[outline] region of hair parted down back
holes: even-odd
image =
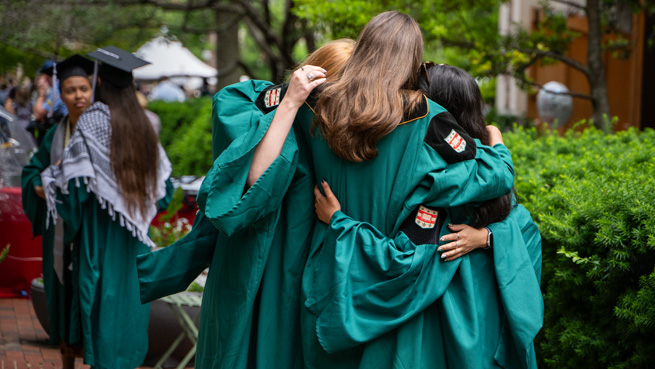
[[[153,205],[157,187],[159,152],[159,142],[155,131],[138,102],[135,89],[132,85],[122,89],[113,86],[109,83],[99,83],[98,88],[98,99],[109,106],[111,114],[111,125],[112,131],[110,157],[111,166],[130,215],[134,216],[137,210],[145,220],[148,207]]]
[[[355,40],[345,38],[328,42],[309,55],[300,65],[311,65],[321,67],[327,71],[326,78],[329,81],[334,81],[340,78],[343,67],[351,55],[355,46]]]
[[[381,138],[393,131],[401,121],[405,112],[415,108],[416,104],[422,99],[422,94],[415,90],[416,74],[422,59],[423,41],[420,29],[414,19],[405,14],[394,11],[388,11],[375,16],[362,30],[352,55],[344,66],[341,77],[338,81],[326,87],[321,93],[316,106],[317,123],[329,146],[336,155],[347,160],[356,162],[375,158],[378,153],[377,144]]]

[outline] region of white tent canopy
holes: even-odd
[[[216,68],[207,65],[196,57],[178,41],[170,41],[163,37],[157,37],[144,44],[134,54],[138,57],[152,63],[143,67],[135,69],[133,73],[135,80],[150,81],[158,80],[164,77],[198,77],[207,78],[216,77],[217,73]]]

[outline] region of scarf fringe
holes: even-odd
[[[134,237],[151,248],[155,248],[156,244],[150,239],[150,237],[139,230],[137,225],[121,213],[116,211],[110,201],[100,196],[90,188],[93,186],[87,186],[87,192],[93,192],[102,209],[106,209],[114,222],[118,214],[118,222],[121,227],[127,229],[131,234]],[[57,217],[56,205],[51,207],[49,205],[46,214],[46,228],[47,230],[51,218],[53,225],[56,225]],[[53,194],[51,198],[56,197],[56,187],[54,183],[45,190],[49,191]],[[76,185],[79,189],[80,184],[79,179],[81,177],[75,177]],[[89,177],[82,177],[85,184],[89,184]],[[62,187],[62,194],[65,187],[66,189],[69,183],[64,183]],[[92,183],[97,182],[92,178]]]
[[[78,188],[82,179],[86,185],[87,192],[93,192],[99,202],[102,209],[106,209],[111,218],[129,231],[142,242],[151,247],[156,247],[147,235],[150,224],[146,219],[156,216],[156,201],[148,207],[146,216],[142,218],[139,214],[134,215],[129,214],[129,207],[121,197],[120,190],[112,171],[101,163],[110,162],[111,114],[109,107],[100,102],[96,102],[85,111],[78,121],[75,132],[71,135],[69,144],[62,152],[60,165],[52,163],[41,175],[44,188],[46,188],[46,200],[48,209],[46,222],[50,223],[50,216],[54,216],[52,222],[56,222],[56,203],[57,187],[66,196],[69,192],[68,187],[70,180],[75,179],[75,183]],[[157,199],[165,196],[165,180],[171,175],[171,165],[162,147],[159,145],[160,156],[157,182],[158,186],[153,197]],[[59,128],[56,133],[60,133]]]

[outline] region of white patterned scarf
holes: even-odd
[[[80,177],[84,181],[87,191],[93,192],[96,196],[103,209],[107,209],[112,218],[128,230],[142,242],[151,247],[156,246],[148,236],[148,228],[157,211],[156,201],[166,196],[166,181],[171,173],[171,165],[161,145],[159,145],[159,163],[152,163],[158,166],[158,175],[155,195],[149,201],[147,214],[145,219],[138,210],[132,216],[127,212],[128,207],[121,193],[110,163],[110,153],[111,133],[110,112],[108,106],[100,102],[96,102],[83,113],[78,120],[75,131],[71,137],[69,145],[63,151],[61,163],[49,166],[41,175],[43,187],[45,191],[48,210],[48,218],[52,216],[56,223],[57,216],[56,203],[57,188],[64,194],[68,194],[68,182],[74,179],[77,186],[80,186]]]

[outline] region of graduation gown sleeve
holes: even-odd
[[[521,205],[514,204],[513,208],[508,217],[503,221],[489,225],[494,235],[493,255],[494,259],[494,269],[501,301],[506,321],[501,334],[501,340],[504,344],[499,346],[495,359],[505,367],[536,368],[536,361],[533,344],[533,340],[543,325],[544,304],[540,288],[541,272],[541,238],[537,227],[534,223],[528,211]]]
[[[22,200],[24,212],[32,224],[32,232],[35,237],[42,234],[46,219],[47,208],[45,200],[37,196],[34,187],[42,185],[41,178],[41,172],[50,165],[50,152],[55,129],[50,129],[46,135],[40,147],[30,160],[29,164],[24,167],[21,176]]]
[[[420,203],[433,208],[450,208],[488,200],[508,194],[512,189],[514,178],[513,162],[509,150],[502,144],[497,144],[493,148],[482,144],[476,139],[477,149],[472,160],[450,163],[442,170],[430,170],[426,168],[420,168],[421,165],[432,165],[429,160],[421,161],[418,170],[424,170],[428,173],[407,204],[413,207]],[[421,202],[415,203],[420,198]]]
[[[404,323],[438,299],[448,286],[457,268],[457,264],[440,262],[436,244],[416,244],[403,232],[392,238],[385,236],[370,224],[356,221],[339,211],[333,215],[326,232],[322,257],[334,259],[331,292],[329,300],[309,306],[318,317],[316,329],[319,342],[327,352],[331,353],[343,350],[374,339]],[[325,265],[332,265],[329,260],[325,260]]]
[[[218,119],[222,122],[240,122],[233,130],[229,124],[225,124],[223,128],[233,138],[227,148],[218,155],[201,186],[198,196],[199,208],[216,228],[228,236],[248,226],[257,227],[258,223],[278,209],[290,184],[297,166],[298,149],[294,131],[290,130],[280,154],[252,186],[248,188],[246,181],[255,148],[265,134],[274,116],[275,111],[265,114],[252,103],[263,89],[254,88],[248,84],[236,84],[223,89],[218,96]]]
[[[51,129],[47,133],[38,150],[23,169],[21,180],[23,209],[32,225],[32,232],[34,237],[42,235],[42,243],[43,267],[42,271],[44,285],[48,302],[48,313],[50,322],[49,339],[50,344],[57,344],[61,338],[66,336],[66,319],[64,315],[65,309],[66,291],[64,287],[59,281],[54,269],[53,249],[54,235],[54,228],[51,221],[50,227],[46,230],[47,208],[45,199],[39,198],[33,188],[42,185],[40,173],[50,165],[51,155],[50,155],[55,129]]]
[[[159,250],[137,256],[137,267],[139,278],[141,302],[146,303],[162,297],[184,291],[205,268],[209,267],[213,254],[214,248],[219,238],[224,238],[218,231],[205,217],[202,212],[197,212],[191,231],[181,239],[169,246]]]
[[[334,214],[327,229],[324,246],[326,257],[332,257],[337,261],[334,265],[332,295],[322,311],[315,311],[318,316],[316,327],[318,340],[327,352],[337,352],[377,338],[406,322],[426,309],[446,293],[449,300],[464,302],[442,305],[442,313],[460,322],[450,342],[453,356],[461,347],[460,364],[485,362],[492,353],[497,362],[510,367],[530,368],[536,366],[532,341],[541,327],[543,319],[543,302],[536,273],[540,260],[540,240],[538,231],[524,207],[515,206],[509,217],[503,221],[491,225],[495,241],[493,251],[476,250],[472,253],[494,253],[493,262],[495,276],[476,276],[477,272],[487,274],[488,270],[479,270],[468,261],[469,255],[452,262],[442,262],[437,251],[439,234],[438,225],[434,230],[424,229],[413,224],[415,213],[404,223],[400,233],[394,238],[386,237],[368,223],[355,221],[339,211]],[[499,301],[489,294],[483,306],[475,307],[473,300],[485,299],[481,296],[471,297],[471,286],[484,279],[495,280]],[[484,336],[501,337],[499,342],[483,342],[496,349],[490,353],[479,353],[478,357],[465,352],[466,348]],[[476,309],[491,310],[490,303],[503,318],[494,316],[497,326],[489,322],[481,324],[471,317],[484,316],[485,312]],[[497,327],[498,333],[479,332],[485,327]],[[461,334],[462,330],[475,333],[469,336]],[[442,219],[435,224],[442,226],[447,222]],[[460,267],[457,277],[453,284],[453,278]]]

